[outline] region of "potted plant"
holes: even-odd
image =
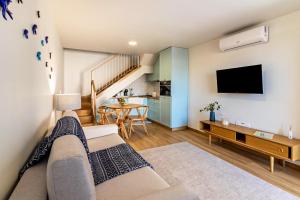
[[[211,103],[207,106],[200,110],[200,112],[210,112],[210,121],[214,122],[216,121],[215,112],[216,110],[220,110],[221,109],[221,105],[217,102],[219,101],[214,101],[216,102]]]
[[[124,106],[126,102],[125,99],[125,98],[120,97],[122,98],[117,98],[118,102],[121,106]]]

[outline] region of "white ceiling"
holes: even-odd
[[[189,47],[214,39],[234,30],[247,26],[259,23],[300,9],[300,0],[51,0],[52,4],[52,8],[55,13],[55,19],[62,42],[64,48],[68,48],[94,51],[120,53],[155,53],[169,46],[185,47]],[[128,40],[136,40],[139,46],[133,47],[129,47]]]

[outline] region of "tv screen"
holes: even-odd
[[[262,65],[253,65],[255,66],[251,66],[236,68],[222,70],[218,70],[217,73],[217,79],[218,93],[242,93],[263,94],[263,86],[262,69]]]

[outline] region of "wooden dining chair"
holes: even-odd
[[[107,110],[109,109],[105,106],[100,106],[98,110],[98,112],[100,115],[100,124],[103,125],[107,124],[111,124],[111,121],[108,119],[113,116],[114,112]]]
[[[148,133],[149,135],[146,125],[146,121],[149,108],[148,106],[142,106],[138,108],[136,108],[138,115],[139,116],[129,116],[129,122],[128,126],[129,130],[129,137],[131,136],[132,132],[133,130],[134,132],[133,126],[143,126],[144,130],[148,136]]]

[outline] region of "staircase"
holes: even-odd
[[[153,71],[152,63],[150,64],[146,64],[153,60],[153,55],[147,53],[147,56],[143,55],[142,60],[140,56],[126,55],[116,55],[112,56],[108,59],[92,69],[90,73],[91,87],[91,95],[85,96],[82,97],[82,108],[76,111],[78,115],[83,126],[90,126],[96,124],[96,112],[97,108],[106,100],[110,98],[142,76],[147,73],[152,73]],[[86,89],[87,85],[84,86]]]
[[[79,117],[81,123],[83,127],[90,126],[96,125],[95,124],[95,120],[92,109],[91,105],[91,97],[90,95],[88,96],[82,96],[81,99],[81,109],[75,111]]]
[[[114,84],[134,71],[140,67],[142,66],[135,65],[133,66],[131,66],[127,69],[119,74],[107,83],[98,89],[97,88],[96,94],[98,95],[100,94]]]

